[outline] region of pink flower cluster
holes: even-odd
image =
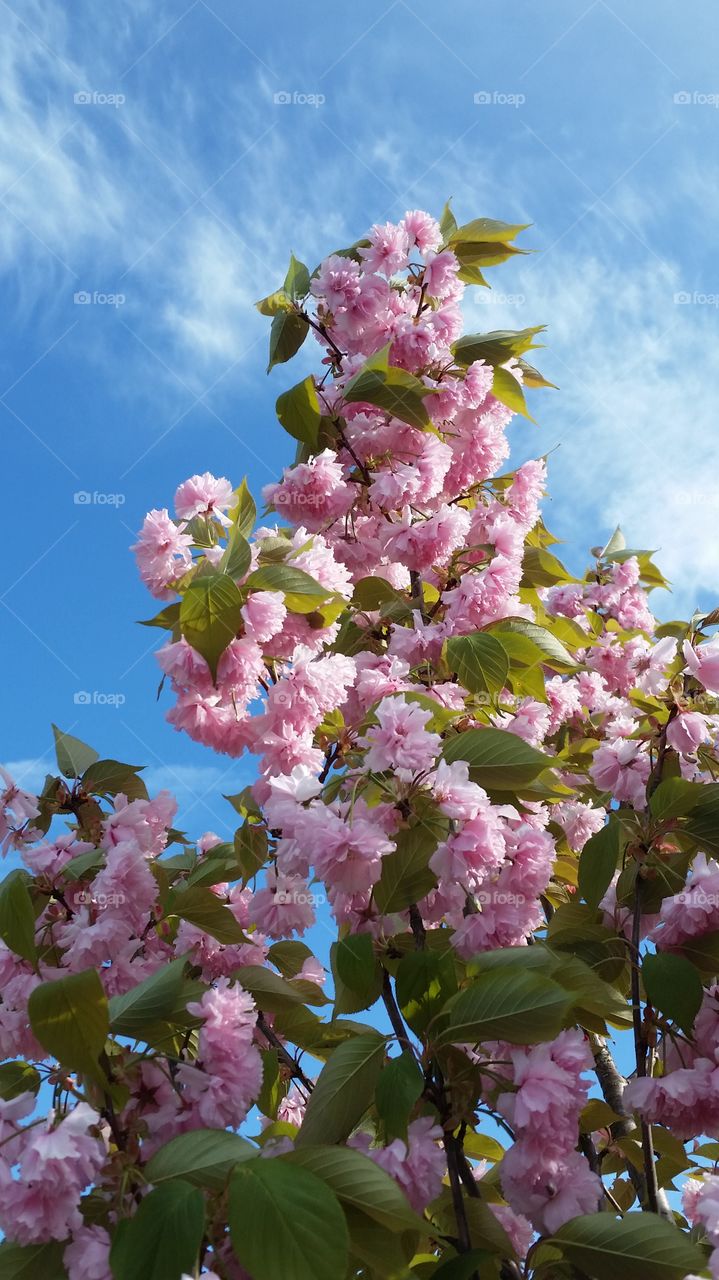
[[[504,1156],[501,1169],[503,1191],[511,1206],[528,1217],[539,1232],[552,1233],[572,1217],[597,1210],[602,1193],[601,1179],[590,1169],[584,1156],[576,1151],[578,1116],[588,1096],[588,1084],[581,1074],[592,1067],[592,1057],[581,1031],[567,1030],[551,1042],[528,1049],[509,1049],[513,1092],[500,1093],[496,1107],[511,1124],[517,1140]]]

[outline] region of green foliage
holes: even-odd
[[[446,739],[442,753],[448,763],[458,760],[464,760],[470,765],[470,777],[480,785],[489,789],[503,790],[520,789],[531,782],[546,768],[552,765],[552,759],[529,745],[516,735],[503,730],[489,727],[480,729],[471,729]]]
[[[245,1162],[236,1169],[231,1180],[228,1213],[233,1250],[241,1265],[257,1280],[336,1280],[345,1275],[349,1246],[347,1227],[338,1199],[327,1183],[306,1169],[276,1159],[266,1160],[259,1159]]]
[[[230,1174],[236,1165],[257,1155],[257,1149],[239,1135],[225,1130],[199,1129],[178,1135],[158,1150],[148,1163],[145,1170],[148,1180],[155,1186],[180,1179],[194,1186],[203,1187],[215,1191],[222,1191],[226,1185]]]
[[[185,639],[207,662],[214,680],[216,676],[219,658],[237,634],[242,624],[241,611],[243,600],[236,584],[228,574],[212,572],[196,577],[189,585],[183,597],[180,608],[180,628]]]
[[[134,1217],[123,1221],[113,1240],[110,1261],[114,1280],[180,1280],[182,1275],[194,1272],[204,1231],[205,1207],[202,1192],[188,1183],[178,1180],[156,1187],[142,1200]]]
[[[701,1273],[705,1267],[705,1259],[699,1247],[672,1225],[650,1213],[632,1213],[619,1220],[608,1214],[596,1214],[574,1218],[560,1229],[551,1239],[551,1244],[557,1246],[568,1261],[595,1280],[648,1280],[682,1280],[690,1272]]]
[[[375,1033],[358,1036],[338,1046],[321,1072],[309,1100],[301,1128],[297,1137],[297,1147],[305,1147],[320,1144],[331,1144],[344,1141],[364,1115],[372,1101],[382,1067],[385,1049],[384,1038]]]
[[[109,1030],[109,1017],[108,1004],[99,976],[94,969],[69,975],[54,981],[42,983],[32,991],[28,1003],[30,1023],[33,1033],[46,1050],[68,1069],[80,1072],[103,1085],[107,1084],[106,1076],[99,1062]]]
[[[368,360],[363,367],[347,384],[344,390],[344,398],[347,403],[367,402],[418,428],[426,428],[432,425],[424,400],[432,391],[420,379],[400,368],[389,365],[389,344]]]

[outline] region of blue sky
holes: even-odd
[[[719,449],[714,410],[719,370],[715,208],[719,151],[719,29],[707,4],[515,0],[510,7],[404,0],[347,5],[241,6],[231,0],[124,0],[116,5],[0,0],[0,262],[3,290],[0,398],[8,555],[0,594],[5,683],[0,753],[32,787],[52,760],[50,720],[94,744],[103,754],[150,766],[148,782],[177,792],[188,831],[231,830],[233,815],[220,793],[238,791],[252,776],[251,763],[219,760],[170,729],[156,700],[155,634],[134,624],[155,611],[136,575],[128,548],[147,508],[169,504],[177,483],[198,470],[248,480],[256,494],[291,458],[274,415],[274,398],[300,373],[264,372],[267,323],[251,305],[281,280],[290,249],[309,263],[410,207],[438,210],[450,195],[460,221],[481,215],[534,224],[523,241],[538,253],[490,273],[493,291],[467,303],[468,326],[478,330],[548,323],[548,346],[537,363],[562,389],[533,398],[538,427],[518,421],[511,429],[515,461],[552,450],[547,523],[565,542],[573,566],[621,520],[631,546],[655,546],[676,591],[654,606],[666,618],[716,603]]]

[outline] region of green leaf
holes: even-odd
[[[303,571],[288,564],[267,564],[255,570],[249,577],[246,586],[252,590],[280,591],[284,594],[286,607],[292,612],[307,614],[315,611],[322,602],[328,598],[330,592],[324,588],[314,579]]]
[[[295,301],[306,296],[310,288],[310,277],[308,269],[305,264],[298,260],[291,253],[290,262],[283,285],[284,291]]]
[[[403,1016],[412,1030],[419,1035],[423,1034],[451,997],[456,993],[457,983],[453,955],[450,950],[443,953],[422,950],[407,953],[399,962],[396,979],[396,997]]]
[[[484,1274],[481,1270],[483,1265],[491,1265],[493,1257],[485,1251],[473,1249],[468,1253],[448,1260],[432,1273],[432,1280],[473,1280],[477,1274]]]
[[[415,1104],[422,1094],[424,1087],[424,1078],[415,1059],[411,1053],[405,1051],[388,1062],[382,1071],[376,1087],[375,1100],[378,1113],[383,1124],[387,1142],[398,1137],[406,1142],[409,1117]]]
[[[374,900],[379,910],[384,914],[390,914],[403,909],[420,900],[437,885],[436,877],[428,864],[438,842],[438,832],[421,821],[415,826],[400,830],[395,838],[396,850],[382,858],[382,870],[380,879],[374,887]]]
[[[114,1033],[140,1039],[159,1024],[168,1022],[184,1012],[187,1001],[193,998],[195,987],[187,982],[184,976],[186,961],[184,957],[178,957],[125,993],[111,998],[109,1007],[111,1028]]]
[[[229,907],[209,888],[201,885],[194,884],[185,888],[178,888],[169,893],[166,904],[166,915],[176,915],[208,933],[222,944],[227,945],[248,942],[247,937]]]
[[[510,967],[492,970],[476,978],[471,985],[452,999],[447,1007],[449,1022],[440,1039],[441,1043],[461,1044],[492,1040],[504,1040],[514,1044],[532,1044],[553,1039],[561,1029],[572,1002],[566,991],[552,980],[537,972]]]
[[[206,1187],[214,1191],[222,1191],[233,1168],[241,1162],[257,1155],[257,1149],[237,1134],[226,1130],[198,1129],[180,1135],[172,1139],[152,1156],[144,1171],[149,1182],[156,1186],[162,1183],[180,1178],[195,1186]]]
[[[506,406],[530,420],[534,421],[528,411],[521,383],[510,371],[501,366],[496,366],[494,372],[492,387],[492,393],[496,399]]]
[[[342,1203],[362,1211],[377,1222],[393,1231],[417,1230],[423,1221],[415,1214],[396,1181],[368,1157],[350,1148],[329,1146],[312,1146],[294,1150],[278,1158],[284,1163],[306,1169],[327,1184]]]
[[[514,239],[520,232],[528,228],[532,224],[511,224],[484,218],[479,218],[456,228],[451,234],[448,243],[452,246],[463,243],[479,241],[489,243],[500,243]]]
[[[280,289],[273,292],[254,304],[260,313],[269,317],[273,317],[282,312],[288,312],[293,310],[293,302],[290,296],[286,293],[284,289]]]
[[[283,307],[274,314],[270,332],[268,374],[276,364],[286,362],[293,357],[302,345],[309,331],[309,326],[306,320],[294,309],[288,310]]]
[[[36,961],[35,931],[36,917],[28,886],[30,879],[27,873],[19,868],[10,872],[0,883],[0,938],[11,951],[34,965]]]
[[[706,784],[697,783],[678,777],[669,777],[660,782],[650,797],[649,807],[653,817],[661,822],[669,818],[686,816],[697,804],[706,788]]]
[[[485,692],[496,693],[504,688],[509,671],[509,658],[499,639],[487,633],[477,632],[466,636],[452,637],[446,642],[445,653],[449,668],[457,675],[460,682],[469,692],[476,693]]]
[[[249,543],[235,526],[230,532],[225,550],[220,561],[219,571],[234,580],[243,579],[251,563],[252,555]]]
[[[156,1188],[141,1200],[136,1212],[114,1239],[110,1255],[110,1263],[115,1280],[179,1280],[183,1274],[194,1274],[204,1230],[205,1208],[202,1191],[182,1181],[175,1181]]]
[[[691,1036],[695,1018],[702,1004],[703,988],[699,974],[693,964],[683,956],[664,952],[645,955],[642,963],[641,974],[647,998],[655,1008],[674,1021],[687,1035]]]
[[[385,1044],[384,1038],[375,1033],[358,1036],[339,1045],[321,1072],[310,1097],[296,1142],[298,1147],[343,1142],[362,1117],[372,1101],[384,1058]]]
[[[289,435],[306,445],[314,452],[318,449],[319,432],[322,413],[313,377],[309,376],[286,392],[279,396],[276,403],[276,411],[278,419]]]
[[[493,625],[490,632],[505,644],[505,633],[510,633],[528,638],[540,653],[543,662],[563,670],[576,668],[576,660],[560,640],[547,628],[522,618],[508,617]]]
[[[185,639],[207,662],[214,681],[220,656],[236,636],[242,625],[241,611],[243,598],[235,582],[226,574],[212,572],[195,578],[190,584],[182,600],[180,610],[180,628]]]
[[[0,1098],[10,1100],[25,1092],[37,1093],[39,1089],[42,1079],[36,1068],[27,1062],[20,1060],[14,1060],[0,1065]]]
[[[245,477],[242,481],[235,491],[236,503],[229,512],[229,518],[231,519],[233,528],[246,539],[253,532],[257,514],[256,506]]]
[[[363,367],[347,384],[343,394],[347,403],[369,403],[418,428],[427,428],[432,424],[423,399],[432,392],[421,380],[404,370],[389,364],[389,344],[368,360]]]
[[[231,1180],[228,1215],[233,1250],[241,1265],[256,1280],[334,1280],[338,1280],[345,1275],[348,1258],[348,1236],[344,1215],[335,1195],[322,1180],[303,1168],[289,1165],[278,1158],[249,1161],[238,1167]]]
[[[139,621],[139,625],[157,627],[168,630],[173,631],[179,623],[180,602],[176,601],[168,605],[157,613],[153,618]]]
[[[485,334],[466,335],[453,344],[452,350],[456,360],[461,365],[469,366],[476,361],[481,360],[494,366],[504,365],[510,358],[520,356],[526,351],[540,345],[534,342],[535,336],[544,330],[545,326],[538,326],[517,331],[495,331]]]
[[[114,796],[121,793],[127,796],[128,800],[147,799],[148,795],[144,781],[138,775],[144,766],[133,766],[111,759],[94,761],[82,776],[82,786],[85,791],[104,796]]]
[[[235,852],[239,862],[245,883],[254,877],[266,861],[268,853],[268,842],[266,829],[250,822],[246,822],[235,831],[234,844]]]
[[[99,753],[91,747],[69,734],[63,733],[54,723],[52,727],[55,740],[56,756],[59,770],[66,778],[79,778],[99,757]]]
[[[457,229],[458,224],[454,215],[451,209],[451,199],[445,203],[440,219],[440,228],[445,245],[449,238]]]
[[[565,1224],[548,1242],[561,1249],[564,1256],[570,1263],[596,1280],[670,1280],[683,1280],[689,1272],[700,1273],[706,1268],[706,1259],[702,1249],[671,1224],[649,1212],[639,1213],[627,1213],[620,1221],[606,1213],[579,1216]]]
[[[337,945],[335,956],[337,971],[343,983],[352,991],[362,996],[368,995],[375,990],[378,964],[375,958],[372,937],[368,934],[359,934],[340,939]]]
[[[67,1275],[64,1265],[63,1256],[67,1241],[25,1245],[21,1245],[5,1240],[0,1245],[0,1277],[4,1280],[67,1280]]]
[[[523,787],[534,780],[543,770],[553,764],[553,759],[531,747],[516,735],[503,730],[489,728],[471,729],[447,739],[442,754],[448,763],[463,759],[469,764],[471,777],[480,785],[491,789],[506,790]]]
[[[572,577],[558,559],[545,549],[526,545],[523,560],[523,571],[522,586],[545,587],[552,586],[558,583],[567,583],[573,581]]]
[[[619,821],[611,818],[598,832],[591,836],[584,846],[580,855],[578,869],[578,886],[582,897],[590,907],[597,908],[605,894],[618,867],[620,852],[620,841],[621,827]]]
[[[719,784],[703,785],[702,795],[692,809],[688,819],[681,829],[691,837],[704,852],[719,856]]]
[[[414,1251],[413,1245],[417,1238],[417,1232],[400,1234],[391,1232],[366,1214],[350,1205],[343,1205],[350,1238],[350,1264],[347,1277],[363,1276],[375,1280],[416,1280],[416,1272],[408,1267]]]
[[[305,1003],[304,989],[302,985],[294,986],[284,979],[261,965],[246,965],[237,972],[242,985],[254,998],[258,1008],[264,1012],[276,1012]]]
[[[54,981],[42,983],[31,992],[28,1003],[29,1020],[33,1032],[44,1048],[66,1068],[83,1073],[106,1085],[107,1081],[99,1063],[109,1031],[108,1002],[98,974],[94,969],[70,975]]]

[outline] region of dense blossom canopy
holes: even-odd
[[[231,757],[255,756],[257,782],[230,800],[242,822],[231,842],[207,832],[196,845],[174,827],[176,804],[166,792],[149,799],[140,774],[56,730],[59,772],[36,798],[5,777],[0,837],[22,866],[0,884],[0,1190],[6,1273],[98,1280],[213,1274],[225,1280],[578,1277],[719,1277],[719,1179],[712,1174],[719,1136],[719,790],[719,640],[706,638],[715,616],[656,625],[647,593],[666,584],[648,552],[628,549],[619,530],[577,578],[557,559],[539,510],[547,473],[541,458],[504,471],[526,390],[551,385],[526,361],[539,329],[462,336],[462,292],[515,252],[520,227],[480,219],[459,227],[447,208],[440,222],[417,210],[309,270],[293,258],[284,285],[257,305],[271,319],[270,367],[287,362],[311,335],[321,368],[278,397],[278,419],[297,443],[297,459],[265,493],[261,524],[247,486],[205,472],[179,484],[173,506],[148,513],[135,548],[141,577],[163,607],[151,623],[169,634],[156,656],[174,697],[167,719],[194,740]],[[329,974],[302,939],[318,917],[336,927]],[[632,1045],[628,1084],[612,1059],[607,1039],[625,1030]],[[674,1181],[688,1170],[682,1211]]]

